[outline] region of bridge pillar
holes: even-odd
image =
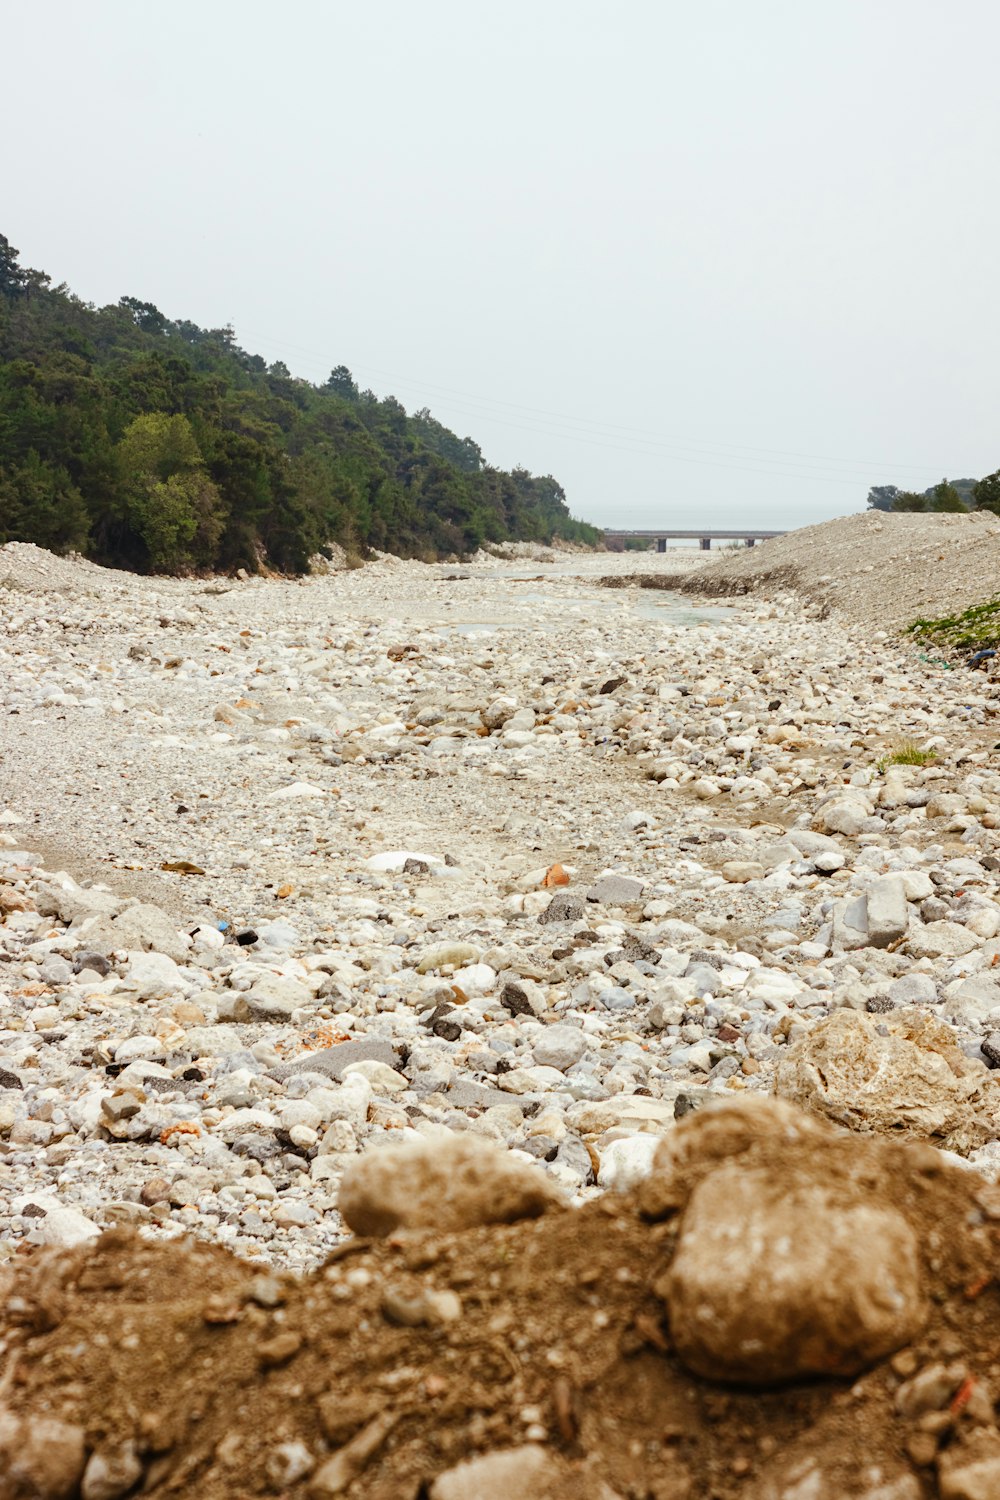
[[[667,550],[667,538],[661,537],[657,539],[657,553],[665,553]]]
[[[711,549],[711,538],[706,536],[700,539],[700,549],[706,551]]]
[[[747,537],[745,540],[745,545],[747,548],[751,548],[755,546],[756,539],[753,537]]]

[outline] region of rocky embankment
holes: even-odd
[[[670,585],[721,596],[774,595],[792,590],[811,613],[832,614],[866,632],[903,629],[916,619],[960,612],[995,596],[1000,568],[1000,518],[989,512],[925,514],[870,511],[821,524],[799,528],[758,547],[712,554],[709,565],[695,576],[680,571]],[[647,573],[646,584],[659,587],[664,581],[663,567],[658,573]]]
[[[1000,700],[989,677],[939,668],[908,645],[805,614],[796,599],[754,600],[702,620],[596,584],[606,559],[525,579],[501,568],[437,569],[389,563],[327,580],[203,584],[134,579],[11,546],[0,550],[0,776],[0,1255],[7,1254],[0,1450],[12,1475],[0,1496],[291,1495],[732,1497],[754,1500],[959,1500],[1000,1493],[994,1274],[1000,1141]]]

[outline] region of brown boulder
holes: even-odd
[[[51,1418],[17,1414],[0,1407],[0,1495],[3,1500],[67,1500],[76,1494],[85,1464],[85,1436],[82,1428]]]
[[[543,1170],[512,1157],[507,1151],[482,1138],[457,1134],[446,1137],[433,1137],[415,1143],[369,1151],[344,1172],[337,1203],[344,1220],[359,1235],[384,1236],[397,1229],[435,1228],[445,1233],[491,1223],[509,1223],[537,1217],[554,1208],[565,1207],[565,1196]]]
[[[683,1215],[675,1258],[656,1289],[667,1303],[672,1334],[681,1356],[693,1370],[709,1378],[740,1382],[777,1382],[815,1374],[852,1375],[912,1340],[927,1320],[916,1237],[903,1216],[858,1186],[852,1200],[800,1172],[784,1178],[762,1169],[746,1169],[734,1162],[717,1168],[697,1186]]]

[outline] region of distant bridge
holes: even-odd
[[[623,551],[626,540],[633,538],[657,542],[657,552],[666,552],[668,540],[694,540],[699,542],[701,550],[710,550],[712,541],[743,541],[746,547],[753,547],[756,542],[786,534],[785,530],[754,529],[750,530],[694,530],[672,529],[641,530],[610,528],[605,530],[605,543],[609,550]]]

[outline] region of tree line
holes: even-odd
[[[979,479],[963,479],[951,481],[946,478],[922,492],[903,490],[894,485],[874,486],[869,490],[867,504],[869,509],[902,512],[964,512],[977,509],[1000,514],[1000,469]]]
[[[358,389],[349,369],[339,364],[322,386],[294,377],[282,361],[270,363],[240,347],[232,327],[206,329],[186,320],[170,320],[153,305],[130,296],[98,309],[39,271],[21,265],[18,251],[0,234],[0,541],[30,541],[58,552],[79,551],[99,562],[140,571],[306,571],[311,558],[338,545],[357,557],[376,549],[429,560],[508,540],[598,542],[601,532],[571,517],[563,489],[553,477],[491,467],[471,437],[458,437],[424,409],[409,414],[396,398]]]

